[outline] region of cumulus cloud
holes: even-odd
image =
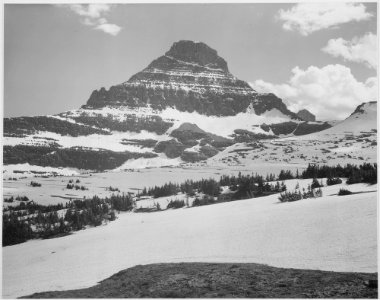
[[[95,29],[100,30],[111,35],[116,36],[120,31],[122,29],[118,26],[114,24],[113,24],[103,23],[105,24],[101,24],[95,27]]]
[[[342,24],[354,21],[359,21],[371,19],[372,15],[366,11],[366,7],[362,3],[342,2],[337,2],[331,3],[327,2],[319,3],[305,3],[307,2],[297,4],[287,10],[280,10],[277,16],[279,20],[284,21],[283,25],[283,29],[290,31],[297,31],[303,35],[306,36],[316,31],[332,27],[336,27]]]
[[[321,68],[311,66],[304,70],[298,67],[292,69],[292,74],[287,83],[281,84],[275,84],[261,80],[258,80],[250,85],[259,92],[271,92],[282,98],[288,106],[290,110],[296,112],[302,109],[307,109],[318,117],[317,119],[324,120],[345,119],[361,102],[373,101],[377,101],[377,78],[373,77],[368,78],[365,82],[358,81],[352,74],[350,69],[342,65],[337,64],[335,65],[328,65]]]
[[[110,9],[110,5],[106,4],[86,4],[88,5],[82,4],[69,4],[70,9],[76,13],[81,16],[92,18],[99,18],[101,17],[103,13],[108,12]]]
[[[372,33],[368,33],[360,38],[356,37],[349,41],[341,38],[335,39],[330,39],[327,44],[322,50],[323,51],[335,57],[341,57],[346,60],[355,62],[364,63],[370,68],[377,69],[377,37]]]
[[[115,24],[109,23],[105,16],[111,9],[111,5],[107,4],[99,4],[93,3],[95,4],[72,4],[58,5],[63,6],[68,8],[81,17],[81,23],[87,26],[91,27],[96,30],[99,30],[111,35],[115,36],[121,31],[121,27]]]

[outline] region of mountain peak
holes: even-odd
[[[215,69],[221,69],[228,72],[228,67],[226,61],[218,55],[217,51],[202,42],[196,42],[188,40],[181,40],[173,44],[169,51],[165,53],[165,56],[171,57],[176,59],[190,63],[194,63],[203,66]]]
[[[121,84],[113,86],[107,92],[103,89],[92,93],[85,107],[97,108],[109,105],[114,106],[127,106],[131,108],[142,107],[148,107],[155,110],[163,110],[169,107],[174,108],[180,111],[197,112],[204,115],[225,116],[233,116],[242,112],[246,112],[248,107],[257,115],[276,109],[292,119],[298,119],[296,115],[287,109],[281,99],[272,94],[259,94],[246,82],[238,79],[228,71],[227,62],[218,55],[217,51],[213,49],[204,43],[185,40],[180,40],[172,45],[169,51],[151,62],[146,68],[132,76],[129,80]]]

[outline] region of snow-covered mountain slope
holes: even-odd
[[[183,162],[191,162],[203,160],[213,156],[236,142],[273,138],[280,136],[299,135],[322,130],[331,126],[326,123],[318,122],[304,122],[288,109],[281,99],[272,94],[261,94],[256,92],[245,82],[234,77],[229,71],[226,61],[218,55],[216,51],[205,44],[188,41],[179,41],[172,46],[166,54],[153,61],[147,68],[131,77],[127,82],[111,87],[108,91],[103,88],[92,93],[87,103],[79,109],[73,110],[50,116],[25,117],[4,119],[4,165],[28,163],[32,165],[103,170],[119,168],[129,160],[138,161],[155,158],[154,165],[167,159],[178,159]],[[185,141],[172,134],[185,123],[194,124],[203,131],[203,135]]]
[[[333,127],[322,131],[306,135],[285,137],[277,139],[263,140],[252,142],[242,141],[231,146],[220,152],[206,161],[205,165],[217,167],[226,166],[243,166],[255,169],[255,166],[262,164],[291,165],[298,165],[301,169],[310,163],[335,165],[339,164],[344,165],[348,163],[357,164],[364,162],[373,163],[377,163],[377,106],[376,102],[368,102],[360,105],[356,109],[347,119],[338,123]]]
[[[318,136],[341,135],[359,135],[360,133],[377,132],[377,101],[363,103],[357,107],[353,113],[347,118],[343,121],[337,124],[331,128],[318,133],[314,133],[313,136]]]
[[[365,184],[350,185],[350,191],[365,192],[342,197],[335,195],[341,186],[323,187],[324,197],[293,202],[279,203],[276,195],[248,200],[244,200],[186,209],[171,210],[155,213],[127,213],[118,215],[118,219],[110,224],[80,231],[68,236],[53,239],[37,240],[3,248],[3,296],[7,298],[14,298],[41,291],[75,289],[91,286],[121,270],[139,264],[175,262],[256,262],[280,267],[352,272],[377,272],[377,237],[376,233],[377,215],[376,186],[369,186]]]

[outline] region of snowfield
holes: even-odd
[[[55,174],[58,176],[76,176],[80,174],[80,170],[76,169],[68,168],[63,168],[47,167],[32,165],[28,163],[18,164],[3,165],[3,178],[12,177],[12,178],[29,177],[33,177],[37,174],[49,176],[53,176]]]
[[[324,197],[288,203],[279,203],[276,195],[260,198],[230,202],[207,206],[164,211],[155,213],[127,213],[118,215],[118,219],[105,226],[84,230],[65,237],[45,240],[36,240],[3,248],[3,297],[12,298],[42,291],[74,289],[92,286],[120,270],[139,264],[170,262],[254,262],[280,267],[327,270],[349,272],[377,272],[377,199],[376,195],[377,185],[356,184],[347,187],[352,191],[363,192],[347,196],[335,196],[341,185],[322,188]]]
[[[153,168],[157,168],[171,166],[179,166],[179,165],[184,162],[179,158],[175,158],[173,159],[167,158],[165,154],[159,154],[159,156],[158,157],[150,158],[145,158],[131,159],[127,160],[124,164],[117,168],[112,171],[117,172],[130,169],[134,169],[134,170],[138,169]]]

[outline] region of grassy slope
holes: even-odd
[[[377,288],[371,288],[367,286],[368,280],[377,280],[377,273],[348,273],[278,268],[257,264],[207,263],[170,263],[168,264],[154,264],[142,266],[138,266],[121,271],[95,286],[83,289],[64,291],[57,291],[37,293],[25,298],[130,298],[146,297],[177,298],[216,297],[282,298],[377,298]]]

